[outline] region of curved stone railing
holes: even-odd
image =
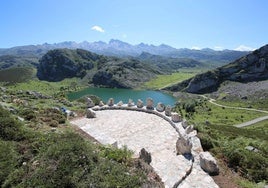
[[[110,106],[106,105],[102,106],[96,106],[91,109],[95,111],[110,110],[126,110],[142,112],[156,115],[161,118],[167,121],[176,131],[179,135],[180,137],[186,134],[185,129],[180,125],[184,122],[183,120],[180,122],[173,122],[171,116],[167,116],[166,117],[165,112],[160,112],[156,110],[156,108],[147,109],[146,107],[139,108],[136,106],[132,106],[130,107],[126,104],[124,104],[119,106],[118,105],[114,105]],[[191,163],[189,169],[187,170],[186,171],[184,176],[180,177],[181,178],[177,180],[179,181],[175,183],[173,187],[177,187],[191,174],[193,167],[194,161],[194,157],[191,157],[190,162],[191,160]]]
[[[140,107],[142,106],[135,105],[123,104],[121,101],[120,105],[113,104],[109,105],[94,106],[91,108],[93,111],[112,110],[127,110],[134,111],[143,112],[156,115],[165,120],[175,129],[179,136],[179,137],[183,137],[187,139],[191,144],[191,158],[189,159],[191,162],[189,169],[186,171],[184,176],[180,177],[173,187],[177,187],[188,178],[191,174],[194,167],[199,160],[199,153],[203,152],[203,149],[200,140],[197,136],[197,132],[191,128],[187,129],[191,126],[188,126],[186,121],[182,119],[178,122],[179,121],[175,122],[172,120],[172,116],[167,116],[164,110],[162,113],[152,106],[149,108],[145,106]],[[217,187],[217,185],[213,182],[216,186],[213,187]]]
[[[156,115],[162,118],[170,123],[170,124],[176,131],[179,135],[180,136],[181,136],[186,133],[185,132],[184,128],[180,126],[180,123],[184,122],[183,121],[179,122],[173,122],[171,116],[167,116],[166,117],[165,112],[160,112],[155,109],[156,108],[151,109],[147,109],[146,107],[139,108],[136,106],[128,107],[130,106],[124,105],[119,106],[115,105],[111,106],[105,105],[103,106],[96,106],[91,109],[95,111],[108,110],[129,110],[134,111],[143,112]]]

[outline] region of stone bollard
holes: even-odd
[[[91,108],[95,106],[95,105],[91,98],[87,97],[86,96],[87,108]]]
[[[200,160],[200,165],[203,170],[211,175],[218,175],[219,173],[219,168],[215,159],[209,152],[202,152],[199,154]]]
[[[179,137],[176,143],[176,148],[177,154],[181,155],[190,154],[191,152],[192,147],[192,143],[187,135],[181,135],[183,136]]]
[[[167,105],[165,109],[165,115],[167,116],[171,116],[171,112],[172,108],[170,105]]]
[[[156,107],[156,110],[159,112],[163,112],[165,109],[165,105],[163,103],[159,102]]]
[[[122,100],[121,102],[120,100],[117,104],[117,106],[122,106],[123,104]]]
[[[140,99],[138,99],[137,104],[137,108],[143,108],[143,101]]]
[[[147,102],[146,107],[148,110],[153,110],[154,108],[153,99],[151,98],[147,98]]]
[[[92,109],[88,108],[86,113],[86,117],[89,118],[96,118],[96,114]]]
[[[194,126],[192,125],[190,125],[185,128],[185,132],[188,134],[194,130]]]
[[[171,117],[172,121],[176,123],[181,121],[181,115],[177,114],[179,113],[174,112],[172,114],[171,112]]]
[[[144,149],[143,147],[139,153],[139,158],[143,160],[148,164],[150,164],[152,160],[151,155],[151,154]]]
[[[104,105],[103,101],[100,101],[99,104],[100,107],[104,106]]]
[[[114,106],[114,99],[112,98],[110,98],[107,103],[108,106]]]
[[[128,103],[128,107],[132,107],[136,105],[135,104],[132,99],[129,99]]]

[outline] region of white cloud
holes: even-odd
[[[201,50],[201,48],[197,46],[194,46],[190,48],[193,50]]]
[[[91,28],[91,30],[93,30],[103,33],[105,32],[103,28],[99,26],[96,25]]]
[[[233,50],[242,51],[252,51],[256,49],[253,48],[248,46],[242,45],[239,46]]]

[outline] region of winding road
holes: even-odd
[[[223,105],[219,104],[215,102],[216,100],[203,95],[199,95],[206,99],[208,99],[209,102],[214,105],[226,108],[233,109],[243,110],[254,111],[259,112],[266,113],[268,114],[268,111],[256,109],[251,108],[235,107]],[[267,116],[263,116],[249,121],[247,122],[241,123],[243,124],[233,125],[236,127],[241,128],[247,126],[253,125],[254,124],[268,119],[268,115]]]

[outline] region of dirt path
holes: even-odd
[[[208,99],[209,102],[214,105],[226,108],[233,109],[243,110],[254,111],[258,112],[267,113],[268,115],[268,111],[256,109],[251,108],[235,107],[228,106],[219,104],[215,102],[217,100],[209,98],[203,95],[199,95],[206,99]],[[247,122],[241,123],[243,124],[233,125],[239,128],[246,127],[244,126],[249,126],[254,124],[268,119],[268,116],[263,116],[249,121]]]

